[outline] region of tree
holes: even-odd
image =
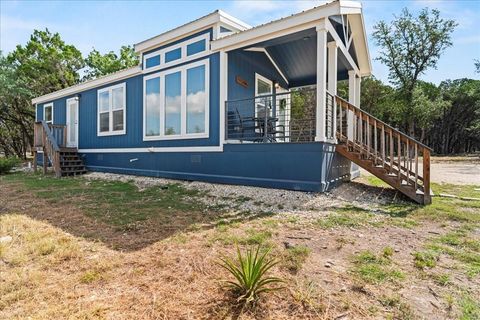
[[[58,33],[53,34],[47,29],[44,31],[34,30],[30,39],[25,46],[17,45],[16,49],[7,56],[7,60],[15,66],[17,75],[28,82],[30,89],[37,95],[42,95],[71,86],[79,82],[80,78],[79,72],[84,66],[84,61],[82,57],[81,52],[72,45],[68,45],[63,41]]]
[[[475,59],[474,62],[475,67],[475,71],[476,73],[480,73],[480,60]]]
[[[78,83],[80,78],[79,71],[85,65],[80,52],[74,46],[65,44],[58,33],[52,34],[47,28],[45,31],[35,30],[25,46],[18,45],[15,50],[6,56],[0,55],[0,150],[9,155],[14,154],[25,159],[28,148],[33,142],[33,123],[35,116],[35,110],[31,103],[33,97],[43,95]]]
[[[446,48],[452,46],[451,35],[457,25],[455,21],[441,18],[438,10],[423,9],[418,16],[414,16],[405,8],[399,16],[389,24],[381,21],[375,25],[373,35],[377,45],[381,47],[381,51],[377,59],[386,65],[389,69],[389,80],[400,89],[401,96],[405,103],[405,107],[402,115],[404,128],[412,135],[414,135],[417,121],[414,110],[414,92],[420,77],[427,69],[436,67],[439,58]]]
[[[91,51],[85,61],[86,61],[87,69],[83,78],[83,80],[87,80],[99,77],[105,75],[127,68],[135,66],[139,64],[139,60],[132,46],[122,46],[120,50],[120,55],[118,56],[112,50],[108,53],[103,55],[98,51],[94,49]]]

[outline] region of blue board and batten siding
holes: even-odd
[[[79,130],[78,149],[99,149],[98,152],[81,153],[86,165],[89,170],[181,179],[240,184],[310,191],[324,191],[349,176],[350,163],[335,152],[334,145],[323,143],[224,144],[223,151],[197,152],[196,147],[220,147],[220,108],[220,62],[219,52],[208,56],[152,72],[158,72],[200,60],[209,59],[209,137],[194,139],[143,141],[143,77],[151,73],[141,74],[53,101],[54,124],[66,124],[66,99],[79,95]],[[228,99],[237,99],[255,96],[255,72],[272,80],[287,88],[287,84],[268,59],[264,53],[236,51],[228,55]],[[126,134],[109,136],[97,136],[97,90],[120,83],[126,83]],[[128,152],[127,148],[149,148],[151,147],[192,147],[190,152]],[[250,84],[246,89],[235,81],[235,76],[240,76]],[[43,104],[37,104],[37,120],[43,119]],[[207,30],[176,42],[170,45],[176,44],[212,30]],[[101,149],[118,149],[123,152],[102,152]]]

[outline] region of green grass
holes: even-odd
[[[336,209],[336,212],[331,213],[326,217],[320,218],[316,220],[315,224],[323,229],[329,229],[341,227],[347,227],[356,228],[369,225],[377,226],[380,223],[377,216],[367,210],[358,207],[346,206],[348,207]]]
[[[463,320],[476,320],[480,319],[480,303],[478,299],[476,299],[469,294],[468,293],[464,293],[460,299],[459,303],[460,311],[461,309],[461,314],[460,319]]]
[[[367,250],[358,254],[353,257],[353,261],[354,267],[352,272],[364,281],[374,284],[379,284],[385,282],[394,282],[402,279],[406,276],[402,272],[395,267],[390,257],[386,258],[383,254],[377,256],[373,253]]]
[[[207,206],[197,199],[205,194],[198,191],[185,188],[179,184],[169,184],[147,188],[141,191],[131,182],[126,182],[99,180],[89,180],[82,178],[67,178],[57,179],[51,176],[46,176],[31,174],[16,173],[2,177],[2,181],[7,183],[18,184],[25,190],[31,191],[37,196],[46,200],[53,205],[60,203],[73,204],[88,215],[115,226],[126,229],[135,228],[135,223],[155,217],[161,219],[160,223],[169,224],[173,223],[185,225],[197,222],[191,212],[201,213],[207,209],[211,212],[216,210]]]
[[[413,253],[414,259],[414,263],[415,267],[420,268],[418,269],[434,268],[436,265],[439,258],[439,254],[435,251],[418,251],[420,252],[415,252]]]
[[[307,259],[311,252],[311,249],[306,246],[302,245],[298,245],[289,248],[284,251],[283,256],[282,262],[282,266],[291,272],[296,274],[300,270]]]

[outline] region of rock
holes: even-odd
[[[346,292],[347,290],[347,289],[345,286],[341,288],[340,291],[341,292]]]
[[[397,248],[395,248],[394,251],[398,253],[399,252],[401,251]]]
[[[2,236],[4,237],[0,237],[0,243],[8,243],[12,241],[12,237],[10,236]]]
[[[331,268],[331,265],[329,263],[325,263],[324,267],[325,266],[327,268]]]
[[[325,245],[321,247],[323,248],[321,249],[327,249],[329,247]]]

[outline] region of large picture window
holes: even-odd
[[[200,138],[208,137],[208,119],[209,115],[208,108],[209,104],[208,97],[209,93],[208,89],[209,77],[209,64],[208,60],[204,60],[159,73],[144,77],[144,140],[181,139]]]
[[[121,84],[98,90],[97,111],[98,109],[98,135],[110,135],[125,134],[126,120],[125,121],[126,116],[125,112],[126,108],[126,87],[125,82]]]

